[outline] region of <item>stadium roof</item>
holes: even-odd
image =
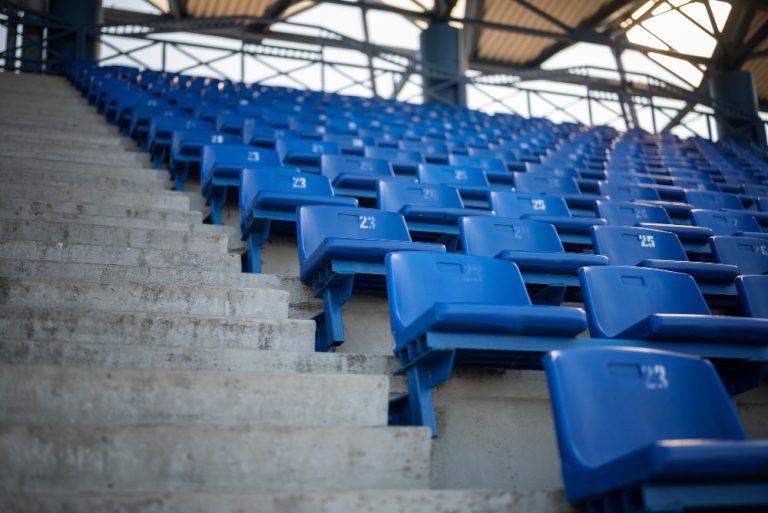
[[[714,69],[743,69],[753,73],[761,106],[768,109],[768,0],[669,0],[388,0],[372,1],[322,0],[326,3],[363,7],[369,11],[385,11],[404,15],[418,22],[445,21],[462,24],[466,30],[466,49],[471,68],[488,71],[502,70],[511,67],[535,68],[560,51],[578,42],[605,44],[617,50],[639,50],[663,65],[673,58],[680,58],[697,67],[704,75]],[[246,16],[264,18],[268,21],[254,20],[247,36],[274,34],[269,29],[270,22],[282,20],[322,2],[307,0],[147,0],[165,14],[159,16],[175,20]],[[680,25],[682,19],[706,32],[713,42],[711,51],[702,53],[665,40],[653,31],[653,17],[668,16],[667,24]],[[114,9],[106,9],[105,22],[125,23],[133,15]],[[242,36],[237,31],[227,34],[226,29],[214,31],[219,35]]]

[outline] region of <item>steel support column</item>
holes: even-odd
[[[17,25],[9,20],[7,25],[6,40],[6,50],[17,48]],[[7,55],[6,53],[4,65],[5,69],[12,72],[16,66],[16,52],[14,51]]]
[[[758,103],[754,81],[751,73],[745,71],[729,70],[727,71],[713,71],[709,83],[710,91],[714,106],[718,132],[720,139],[736,139],[766,145],[766,136],[762,121],[759,116]],[[725,103],[738,108],[739,113],[730,109],[726,111],[722,107]]]
[[[92,27],[101,22],[102,12],[102,0],[50,0],[50,14],[78,28],[78,33],[65,35],[49,42],[49,47],[53,57],[57,59],[77,58],[88,60],[98,60],[98,39],[85,33],[87,27]],[[51,36],[55,35],[57,30],[51,28]]]
[[[434,94],[424,94],[424,102],[437,102],[460,106],[466,106],[466,92],[465,85],[461,79],[466,71],[467,61],[463,48],[461,30],[442,22],[433,22],[421,35],[421,58],[424,63],[444,71],[452,76],[451,78],[431,76],[428,72],[423,74],[423,83],[425,91],[432,90]]]

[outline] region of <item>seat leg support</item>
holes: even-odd
[[[174,190],[179,191],[184,191],[185,185],[189,172],[189,162],[177,162],[174,169],[173,173],[174,181]]]
[[[390,402],[389,425],[412,425],[429,427],[432,431],[432,436],[437,437],[438,433],[433,396],[433,388],[446,381],[451,375],[455,357],[455,351],[433,351],[429,361],[409,367],[405,373],[408,386],[408,395],[397,398]]]
[[[209,220],[210,224],[219,225],[223,224],[222,221],[222,211],[226,203],[227,193],[227,186],[216,186],[211,188],[211,194],[208,199],[208,204],[210,208]]]
[[[324,308],[322,312],[315,317],[316,325],[316,345],[315,350],[319,352],[326,352],[333,348],[344,343],[344,333],[342,317],[342,307],[351,297],[354,278],[353,274],[342,276],[337,274],[334,286],[326,287],[322,294]]]
[[[260,252],[261,248],[268,238],[269,230],[269,219],[261,223],[254,221],[253,225],[246,234],[245,239],[247,248],[245,253],[242,256],[243,272],[257,273],[261,273],[261,257]]]

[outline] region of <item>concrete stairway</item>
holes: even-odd
[[[189,195],[170,191],[164,173],[149,169],[146,157],[136,152],[60,78],[0,73],[0,462],[0,511],[207,511],[443,511],[446,505],[477,511],[499,511],[550,498],[497,492],[429,491],[431,438],[427,429],[387,427],[387,401],[403,384],[390,378],[394,359],[385,355],[315,354],[313,350],[314,322],[304,319],[318,306],[294,277],[240,274],[239,240],[230,228],[201,225],[202,212],[190,210]]]

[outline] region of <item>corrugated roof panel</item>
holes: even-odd
[[[232,0],[228,1],[210,0],[188,0],[187,5],[187,11],[190,16],[199,17],[211,17],[241,15],[256,16],[262,16],[271,5],[275,3],[275,0]]]
[[[532,60],[548,47],[556,43],[558,39],[485,28],[480,31],[477,54],[480,59],[507,62],[514,65],[522,65]],[[485,0],[483,19],[502,24],[514,25],[560,33],[565,32],[562,28],[523,6],[510,0]],[[591,16],[610,0],[587,0],[563,2],[562,0],[529,0],[530,3],[566,25],[573,27],[577,26],[585,19]]]

